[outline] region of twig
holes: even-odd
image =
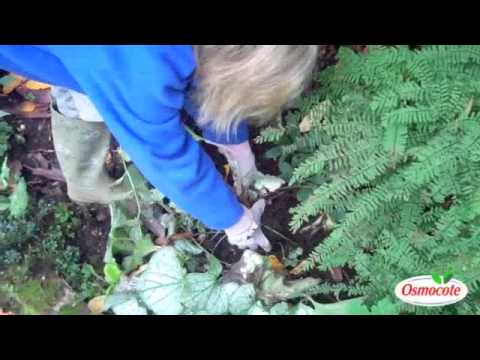
[[[66,181],[60,169],[56,168],[52,169],[32,168],[32,167],[25,165],[23,165],[23,167],[31,171],[33,175],[35,175],[47,178],[51,180],[66,182]]]
[[[279,241],[278,245],[281,247],[282,255],[282,259],[285,259],[286,258],[285,253],[285,251],[283,246]]]
[[[212,250],[212,252],[215,252],[216,249],[223,240],[226,240],[224,239],[228,236],[225,235],[223,236],[222,236],[218,242],[216,244]]]
[[[296,245],[298,245],[295,242],[279,232],[269,226],[265,225],[261,225],[265,228],[270,231],[274,233],[278,236],[282,238],[291,244]]]
[[[287,192],[291,190],[302,189],[312,189],[312,187],[310,186],[289,186],[281,188],[278,189],[274,192],[270,193],[263,197],[267,200],[273,200],[283,195]]]
[[[128,179],[134,195],[135,200],[137,205],[137,209],[138,211],[136,217],[136,221],[140,221],[141,211],[141,207],[139,198],[137,193],[136,188],[134,184],[127,166],[126,162],[122,157],[122,162],[125,172],[125,173]]]
[[[201,245],[194,237],[193,240],[201,249],[203,249],[206,253],[210,254],[210,255],[215,257],[214,254]],[[230,267],[232,264],[225,262],[219,259],[218,259],[221,263]]]

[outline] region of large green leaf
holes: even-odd
[[[214,256],[209,254],[208,257],[209,260],[208,271],[214,278],[216,278],[221,275],[222,271],[222,266],[219,260],[215,257]]]
[[[201,311],[205,311],[209,314],[214,315],[219,315],[227,313],[228,309],[228,298],[227,294],[222,287],[218,285],[217,277],[209,273],[191,273],[186,276],[185,287],[183,295],[183,302],[186,308],[190,311],[197,313]]]
[[[181,314],[183,310],[181,299],[184,287],[185,277],[186,271],[180,261],[173,247],[164,247],[153,255],[145,271],[140,277],[137,288],[141,299],[150,310],[159,315],[174,315]]]
[[[228,283],[223,285],[223,291],[227,294],[228,300],[228,312],[233,315],[238,315],[245,314],[255,301],[256,292],[253,284],[249,284],[239,285],[235,283]]]

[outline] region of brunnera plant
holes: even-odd
[[[329,292],[340,289],[353,295],[363,294],[373,304],[388,296],[394,301],[393,288],[403,279],[449,268],[470,288],[469,296],[459,304],[445,308],[424,309],[402,305],[405,312],[474,314],[480,312],[480,189],[478,182],[480,169],[480,46],[435,45],[412,50],[407,46],[370,46],[368,54],[357,54],[346,48],[339,49],[339,63],[318,75],[319,89],[299,101],[298,109],[289,114],[279,127],[266,129],[256,141],[278,143],[268,155],[279,160],[282,172],[292,185],[299,187],[299,203],[292,211],[291,229],[297,232],[326,213],[334,220],[335,226],[329,237],[317,246],[304,262],[304,271],[315,268],[325,270],[337,267],[349,267],[355,271],[355,279],[349,284],[322,284],[316,291]]]

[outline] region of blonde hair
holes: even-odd
[[[197,61],[196,81],[198,85],[193,95],[199,106],[200,112],[198,120],[200,124],[211,123],[216,131],[228,134],[235,131],[240,121],[247,119],[256,124],[262,124],[276,117],[289,102],[300,95],[310,78],[316,63],[318,49],[318,45],[196,45],[195,50]]]

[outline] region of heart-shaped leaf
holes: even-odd
[[[185,288],[183,296],[183,302],[186,308],[190,311],[196,313],[200,311],[205,311],[209,314],[214,315],[219,315],[227,313],[228,309],[228,296],[223,287],[219,286],[218,282],[215,276],[210,273],[194,273],[186,275]]]
[[[174,248],[172,247],[164,247],[154,254],[149,262],[147,269],[141,275],[136,287],[141,299],[149,309],[158,315],[174,315],[181,314],[183,310],[181,299],[184,288],[186,271],[180,261]]]
[[[240,315],[246,313],[253,304],[255,300],[256,293],[253,284],[249,284],[239,285],[235,283],[228,283],[223,285],[223,288],[228,297],[228,312],[233,315]]]

